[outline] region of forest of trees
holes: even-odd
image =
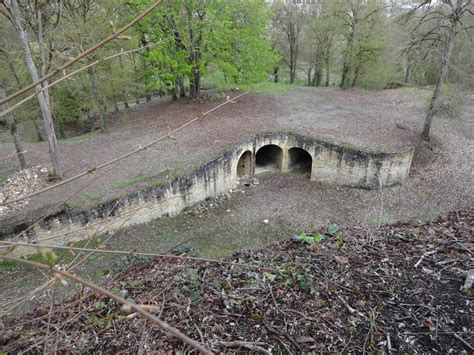
[[[227,89],[233,86],[258,82],[273,74],[275,82],[313,86],[339,86],[343,89],[353,88],[378,89],[400,85],[431,86],[433,94],[428,106],[423,139],[428,140],[432,117],[439,109],[443,93],[454,95],[465,87],[474,85],[474,50],[473,31],[474,6],[470,0],[419,1],[349,0],[320,0],[310,4],[296,4],[291,1],[235,0],[166,0],[125,34],[97,50],[80,63],[88,68],[49,89],[48,84],[61,76],[42,83],[42,88],[37,88],[36,97],[3,116],[0,122],[12,134],[22,167],[27,166],[17,131],[18,123],[32,122],[39,140],[48,140],[53,167],[59,179],[63,177],[57,139],[65,136],[64,127],[71,124],[81,127],[81,132],[95,129],[107,132],[107,115],[134,100],[156,96],[199,98],[203,87]],[[0,4],[0,100],[73,58],[127,24],[154,2],[145,0],[2,0]],[[61,74],[65,75],[81,67],[77,65]],[[15,100],[3,105],[3,111],[14,104]]]

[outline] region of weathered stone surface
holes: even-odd
[[[295,134],[282,132],[258,135],[236,146],[197,170],[187,177],[180,177],[165,183],[161,188],[150,188],[101,204],[90,210],[78,211],[66,209],[44,220],[36,227],[28,232],[24,239],[32,241],[40,241],[55,236],[54,240],[56,244],[85,239],[99,232],[111,231],[128,226],[147,222],[154,219],[179,213],[185,208],[204,200],[227,192],[235,187],[240,176],[250,176],[255,174],[255,158],[260,148],[269,145],[279,146],[274,168],[286,172],[290,170],[289,150],[293,148],[303,148],[312,158],[310,175],[311,181],[369,189],[373,189],[400,184],[409,174],[413,153],[413,149],[403,153],[374,153],[336,145]],[[1,231],[1,237],[6,238],[10,237],[19,230],[13,226]],[[30,251],[25,248],[18,248],[15,252],[24,254]]]

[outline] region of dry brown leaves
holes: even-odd
[[[466,271],[474,268],[473,208],[466,211],[454,212],[432,224],[409,223],[383,226],[375,230],[357,228],[340,231],[309,247],[293,240],[273,244],[256,251],[234,254],[229,260],[242,263],[275,268],[281,271],[274,273],[200,262],[174,262],[158,259],[136,265],[115,279],[109,287],[117,292],[122,292],[137,303],[154,305],[158,316],[215,351],[238,351],[272,353],[306,352],[391,352],[450,353],[470,352],[474,342],[473,330],[473,290],[461,291]],[[184,345],[138,317],[129,318],[118,305],[98,295],[86,291],[68,302],[56,305],[51,316],[48,309],[40,310],[24,319],[10,319],[5,321],[8,330],[2,340],[4,350],[13,353],[26,349],[41,351],[46,347],[62,352],[84,353],[89,352],[190,351]],[[50,317],[49,332],[45,323]]]

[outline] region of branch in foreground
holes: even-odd
[[[188,122],[147,144],[118,157],[100,165],[89,168],[89,169],[49,187],[39,190],[35,192],[10,201],[0,202],[0,206],[6,206],[32,197],[46,192],[67,184],[89,174],[91,174],[106,167],[139,153],[164,140],[179,132],[188,126],[200,120],[207,115],[228,104],[246,95],[275,77],[275,75],[270,75],[267,79],[257,84],[247,91],[231,99],[226,101],[203,113]]]
[[[101,294],[110,298],[123,305],[127,309],[129,309],[141,314],[147,319],[158,325],[163,330],[173,335],[188,345],[204,354],[213,354],[208,349],[204,348],[201,344],[190,338],[175,328],[144,310],[140,305],[132,304],[125,299],[97,285],[86,280],[84,280],[68,272],[51,267],[45,264],[31,261],[15,257],[0,255],[0,259],[19,262],[51,272],[55,275],[59,275],[85,286]]]
[[[161,42],[150,44],[132,50],[119,52],[110,56],[99,59],[66,75],[47,85],[45,85],[37,89],[34,93],[11,106],[7,109],[0,113],[0,118],[1,118],[35,97],[39,93],[43,92],[65,80],[85,70],[98,64],[117,57],[124,55],[133,53],[154,47]]]
[[[4,248],[10,250],[7,248],[19,246],[36,248],[41,249],[41,248],[58,249],[74,251],[97,253],[121,255],[136,256],[143,256],[176,259],[189,260],[222,264],[247,268],[256,269],[273,272],[279,272],[276,269],[253,265],[229,262],[221,260],[186,256],[182,256],[170,254],[161,254],[137,252],[131,251],[111,250],[107,250],[84,248],[68,246],[64,246],[40,244],[24,243],[18,242],[0,241],[0,244],[4,244],[4,247],[0,247],[0,249]]]
[[[35,82],[32,83],[12,94],[4,99],[0,100],[0,106],[8,102],[22,94],[34,88],[67,68],[77,62],[86,57],[109,42],[117,38],[124,32],[130,28],[137,23],[151,12],[155,8],[162,3],[162,0],[157,0],[148,8],[140,14],[133,20],[128,24],[118,31],[82,53],[78,56],[56,69],[47,74]]]

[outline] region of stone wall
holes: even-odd
[[[165,216],[174,215],[191,205],[226,192],[235,187],[239,178],[253,175],[255,171],[255,159],[262,147],[272,145],[279,147],[277,156],[267,158],[279,160],[272,165],[273,169],[285,172],[291,171],[289,153],[290,148],[300,148],[309,153],[311,166],[310,177],[312,181],[369,189],[374,189],[399,184],[408,176],[413,155],[413,149],[403,153],[371,153],[347,147],[343,147],[290,133],[269,133],[255,136],[236,146],[210,162],[202,166],[186,177],[180,177],[165,183],[161,188],[150,188],[126,195],[84,211],[79,211],[66,209],[42,221],[24,236],[25,240],[45,243],[49,240],[54,244],[64,244],[71,241],[82,240],[94,235],[145,222]],[[14,234],[15,227],[2,229],[0,238],[6,239]],[[25,248],[19,248],[15,251],[21,255],[32,251]],[[22,228],[29,227],[22,224]]]

